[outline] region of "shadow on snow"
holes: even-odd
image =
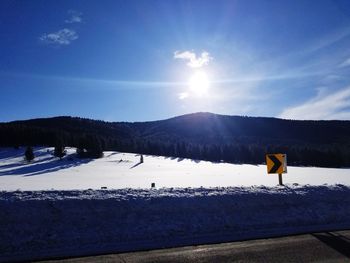
[[[140,165],[141,164],[143,163],[141,162],[139,162],[137,163],[131,167],[129,168],[132,169]]]
[[[65,158],[61,160],[54,157],[49,157],[34,163],[30,164],[23,165],[23,163],[18,163],[13,165],[9,165],[6,167],[2,166],[0,169],[8,168],[10,167],[17,166],[17,168],[10,170],[4,171],[0,171],[0,176],[14,175],[33,176],[53,172],[78,166],[92,161],[92,159],[79,159],[75,158],[72,160]]]

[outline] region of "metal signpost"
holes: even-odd
[[[276,172],[279,176],[279,185],[283,185],[282,177],[282,173],[287,173],[287,155],[285,154],[268,154],[266,155],[267,173],[270,174],[276,174]]]

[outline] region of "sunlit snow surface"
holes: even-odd
[[[310,232],[350,228],[350,170],[306,167],[290,167],[284,177],[285,186],[276,186],[278,180],[276,175],[267,175],[265,165],[240,165],[150,156],[144,156],[144,163],[139,163],[140,155],[127,153],[105,152],[104,157],[96,160],[80,159],[75,157],[75,149],[68,149],[68,155],[61,160],[52,156],[52,148],[35,148],[36,160],[29,164],[23,160],[23,148],[17,150],[8,148],[0,150],[0,261],[26,261],[57,257],[67,257],[161,248],[168,247],[223,242]],[[157,187],[150,189],[151,183],[155,183]]]
[[[105,186],[109,189],[134,188],[148,188],[155,182],[156,188],[167,187],[185,187],[250,186],[254,185],[275,186],[278,182],[277,175],[267,175],[265,165],[232,164],[224,163],[215,163],[204,161],[157,156],[144,156],[144,163],[139,164],[140,158],[139,154],[112,152],[105,152],[103,158],[94,160],[77,158],[73,148],[68,148],[68,155],[61,160],[52,156],[53,148],[35,148],[36,159],[31,163],[27,163],[23,158],[24,148],[16,150],[11,148],[1,148],[0,153],[0,190],[47,190],[54,189],[61,190],[84,189],[100,189]],[[282,176],[285,184],[313,185],[336,184],[350,185],[350,169],[341,169],[306,167],[288,167],[288,173]]]

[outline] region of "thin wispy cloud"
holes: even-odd
[[[56,32],[45,34],[44,34],[38,38],[45,43],[55,45],[67,45],[71,44],[71,42],[79,38],[78,37],[77,33],[74,30],[66,28],[65,28]]]
[[[178,93],[178,98],[181,100],[183,100],[189,97],[189,94],[187,92],[183,92],[179,94]]]
[[[348,58],[340,64],[339,65],[340,68],[346,67],[350,66],[350,58]]]
[[[347,28],[341,28],[336,30],[332,32],[327,35],[323,36],[312,44],[309,48],[303,51],[309,53],[310,53],[318,51],[322,49],[327,48],[344,40],[350,36],[350,27],[345,27]]]
[[[287,119],[303,119],[320,120],[343,119],[350,120],[350,87],[349,87],[330,94],[324,94],[324,92],[319,92],[317,96],[306,102],[300,105],[293,107],[287,108],[281,113],[279,117]]]
[[[46,75],[10,72],[0,71],[0,77],[3,76],[15,78],[21,78],[35,80],[41,80],[66,83],[77,84],[90,85],[94,86],[94,89],[100,89],[102,87],[119,90],[128,89],[155,89],[167,87],[167,88],[180,87],[186,85],[186,82],[165,81],[143,80],[127,80],[105,79],[86,78],[80,77],[54,76]]]
[[[64,21],[64,22],[69,24],[76,23],[81,23],[82,21],[82,13],[74,10],[69,10],[68,13],[69,18]]]
[[[323,74],[323,72],[308,72],[304,73],[294,72],[296,73],[290,72],[286,72],[278,75],[271,74],[271,75],[267,74],[257,75],[246,75],[238,76],[235,78],[219,79],[213,80],[210,82],[219,84],[222,83],[234,83],[253,82],[257,82],[285,80],[300,79],[306,79],[304,78],[319,76]]]
[[[213,59],[208,52],[204,51],[197,57],[197,56],[194,52],[188,51],[179,52],[181,51],[175,51],[174,54],[174,59],[181,59],[187,61],[187,65],[192,68],[198,68],[202,67],[206,65]]]

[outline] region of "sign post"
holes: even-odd
[[[285,154],[268,154],[266,155],[267,173],[270,174],[275,174],[277,173],[279,177],[279,185],[283,185],[282,175],[283,173],[287,173],[287,155]]]
[[[279,185],[283,185],[282,176],[282,174],[279,174]]]

